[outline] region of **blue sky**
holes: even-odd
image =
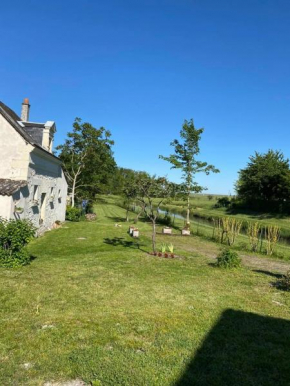
[[[29,97],[31,104],[31,121],[55,120],[57,124],[56,145],[63,141],[76,115],[98,127],[103,126],[110,130],[115,141],[114,152],[118,165],[161,175],[167,174],[174,181],[179,181],[180,171],[172,171],[166,162],[158,159],[159,154],[168,155],[171,151],[169,143],[178,136],[183,120],[193,118],[197,127],[205,127],[201,143],[200,159],[212,163],[221,170],[221,174],[210,176],[198,176],[198,181],[209,188],[210,193],[232,193],[238,170],[246,165],[249,156],[256,151],[264,152],[271,148],[283,151],[290,158],[290,2],[286,0],[115,0],[84,0],[16,1],[1,2],[0,99],[19,113],[23,97]]]

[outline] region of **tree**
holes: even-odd
[[[137,190],[135,184],[129,183],[127,183],[123,189],[122,193],[124,197],[124,202],[126,210],[126,220],[128,223],[129,219],[129,213],[131,204],[133,204],[133,200],[136,200],[137,196]]]
[[[111,148],[114,143],[110,138],[112,133],[102,127],[97,129],[87,122],[82,123],[81,118],[76,118],[73,124],[73,130],[68,134],[64,144],[57,147],[58,155],[63,162],[64,172],[67,178],[72,198],[72,206],[75,206],[75,196],[90,198],[94,198],[95,194],[100,192],[104,192],[113,177],[116,166]]]
[[[146,215],[152,223],[152,247],[154,254],[156,251],[156,223],[159,216],[160,207],[165,200],[173,196],[176,190],[176,184],[170,182],[164,177],[155,177],[157,176],[149,177],[139,176],[136,181],[137,194],[137,198]]]
[[[196,129],[194,125],[193,119],[189,120],[190,121],[185,120],[180,132],[181,142],[179,140],[175,139],[171,144],[174,148],[175,153],[169,156],[170,157],[158,156],[162,159],[167,161],[172,164],[172,169],[182,169],[182,178],[184,182],[182,192],[183,197],[187,200],[187,224],[190,224],[190,193],[198,193],[205,189],[199,185],[195,180],[195,176],[197,173],[204,172],[207,176],[211,172],[217,173],[220,171],[212,165],[210,165],[206,162],[199,161],[195,158],[200,152],[199,144],[204,128]]]
[[[269,150],[267,153],[263,154],[256,152],[254,156],[250,156],[247,166],[239,171],[239,178],[236,184],[236,187],[238,198],[249,204],[249,205],[254,203],[265,209],[278,209],[280,205],[284,206],[285,202],[289,202],[290,192],[290,176],[289,159],[285,159],[283,153],[279,151]]]
[[[122,184],[123,187],[121,193],[124,198],[124,203],[126,210],[126,221],[129,221],[129,215],[130,207],[132,206],[136,207],[135,206],[137,195],[137,188],[136,184],[137,180],[143,177],[145,178],[149,178],[149,175],[145,172],[140,172],[129,169],[123,169],[121,168],[119,173],[123,173],[122,174],[123,179]],[[140,210],[136,217],[135,222],[137,222],[140,215],[142,214],[143,210],[142,205]]]

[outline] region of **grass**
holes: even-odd
[[[290,294],[276,289],[271,284],[274,280],[271,275],[255,272],[245,267],[238,270],[223,270],[211,267],[212,259],[197,250],[213,249],[213,244],[195,237],[183,238],[167,238],[158,234],[158,245],[169,240],[175,244],[177,254],[183,258],[167,259],[150,256],[150,225],[145,221],[138,224],[141,234],[140,240],[134,240],[127,235],[128,224],[122,221],[125,211],[116,205],[113,197],[99,201],[96,208],[99,219],[95,222],[66,223],[64,227],[47,233],[30,244],[30,252],[35,258],[29,266],[12,270],[0,269],[0,299],[1,303],[0,336],[0,385],[41,385],[46,381],[62,381],[79,378],[90,384],[109,385],[246,385],[250,384],[269,385],[290,385],[289,359],[290,355]],[[117,221],[123,227],[114,227]]]
[[[233,217],[238,220],[241,220],[245,226],[248,221],[255,222],[259,222],[262,227],[277,225],[281,231],[281,238],[275,248],[275,252],[273,257],[289,260],[290,256],[290,217],[272,214],[265,214],[249,212],[234,213],[224,208],[215,208],[216,199],[222,196],[210,195],[211,199],[210,201],[207,195],[193,195],[191,198],[191,221],[193,233],[207,238],[211,238],[213,234],[212,218]],[[181,200],[175,200],[167,203],[162,207],[172,213],[180,214],[186,217],[186,203]],[[240,250],[251,249],[247,235],[242,231],[233,247]],[[263,244],[259,250],[262,254],[266,254],[266,241],[263,239]],[[184,223],[184,222],[177,219],[175,221],[180,228]]]
[[[218,195],[194,194],[196,195],[192,195],[191,200],[192,214],[195,216],[208,219],[213,217],[234,216],[234,217],[243,221],[258,221],[265,225],[275,225],[280,226],[284,237],[290,237],[290,216],[285,215],[281,214],[269,213],[261,213],[252,211],[248,211],[240,209],[239,211],[228,211],[227,208],[214,208],[218,198],[223,197]],[[165,206],[173,211],[182,212],[186,212],[186,203],[181,200],[176,200]],[[209,201],[208,197],[212,197]]]

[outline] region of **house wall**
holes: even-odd
[[[42,150],[35,149],[31,152],[28,173],[28,195],[25,195],[25,188],[20,191],[23,197],[25,210],[23,216],[31,221],[35,226],[39,228],[39,233],[41,233],[48,228],[51,228],[56,220],[65,221],[66,200],[67,192],[67,184],[62,170],[60,161],[52,158],[41,151]],[[34,203],[34,198],[36,198],[38,202]],[[35,187],[37,187],[37,191],[35,195]],[[54,197],[50,196],[52,191]]]
[[[12,197],[10,196],[1,196],[0,194],[0,217],[7,219],[11,218],[12,208]]]
[[[6,178],[18,180],[26,180],[28,183],[28,187],[22,188],[11,197],[4,196],[0,196],[0,216],[7,218],[29,219],[39,230],[40,234],[47,229],[52,227],[56,220],[64,221],[65,217],[67,190],[67,184],[61,166],[61,162],[57,159],[37,148],[27,143],[4,118],[1,114],[0,117],[0,178]],[[38,186],[37,196],[39,203],[34,205],[34,186]],[[24,208],[23,214],[18,214],[14,213],[15,206]],[[46,198],[41,211],[41,200],[42,194],[46,194]],[[53,188],[54,199],[50,198],[51,188]]]
[[[6,178],[18,180],[27,180],[29,158],[29,154],[32,150],[33,146],[27,143],[15,130],[0,113],[0,178]]]

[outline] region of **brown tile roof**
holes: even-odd
[[[0,195],[6,196],[10,196],[16,192],[21,188],[25,186],[27,186],[27,181],[23,180],[19,180],[3,179],[0,178]]]

